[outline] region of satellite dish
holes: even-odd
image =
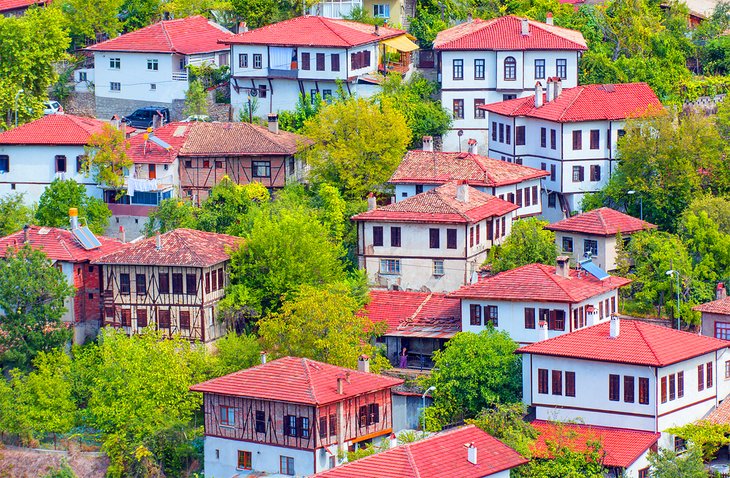
[[[254,97],[258,96],[258,92],[257,90],[252,88],[252,89],[249,90],[249,96]]]

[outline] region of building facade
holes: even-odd
[[[334,19],[343,19],[351,14],[354,9],[361,9],[374,18],[381,19],[387,24],[399,28],[407,26],[409,13],[406,10],[406,0],[323,0],[314,4],[309,10],[310,15],[321,16]]]

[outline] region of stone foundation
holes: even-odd
[[[184,107],[184,100],[175,100],[171,103],[155,102],[124,99],[104,97],[96,97],[96,117],[100,119],[109,119],[115,114],[120,117],[128,115],[132,113],[137,109],[149,106],[157,106],[170,108],[170,121],[178,121],[185,118],[181,115]]]
[[[62,103],[66,113],[80,116],[93,117],[95,114],[95,97],[93,91],[79,92],[75,91],[70,93],[69,97]]]

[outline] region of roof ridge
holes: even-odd
[[[160,22],[159,22],[161,26],[161,29],[166,39],[171,50],[177,52],[177,51],[171,38],[168,32],[167,31],[165,24],[165,20],[164,20]]]
[[[305,357],[301,357],[300,359],[303,366],[305,370],[305,378],[307,386],[308,391],[310,396],[315,403],[319,403],[317,399],[314,387],[312,383],[310,366],[309,365],[309,360]]]
[[[428,302],[429,302],[433,295],[433,292],[430,292],[421,302],[417,308],[411,316],[405,319],[400,323],[399,322],[398,329],[402,325],[406,325],[411,322],[414,321],[417,316],[426,304]]]
[[[413,478],[421,478],[418,469],[417,465],[413,456],[411,452],[411,446],[409,446],[414,444],[408,444],[410,445],[406,446],[404,450],[406,457],[413,472],[414,473]]]
[[[353,43],[344,38],[337,32],[333,29],[331,23],[330,25],[329,21],[325,21],[324,17],[317,16],[314,18],[317,18],[323,25],[342,41],[348,44],[349,44]],[[352,28],[347,26],[348,25],[341,25],[347,28],[353,29]],[[330,19],[325,19],[328,20]]]
[[[648,350],[650,351],[656,362],[657,363],[661,364],[661,366],[665,365],[660,361],[655,352],[653,348],[638,325],[638,323],[634,321],[632,324],[634,328],[638,333],[646,345]]]
[[[608,225],[603,215],[602,210],[605,208],[599,208],[595,210],[595,211],[601,225],[603,227],[604,233],[607,233],[608,229]]]
[[[578,89],[577,94],[569,102],[563,110],[560,115],[559,118],[562,123],[562,119],[564,118],[568,111],[583,93],[586,90],[585,85],[580,85],[575,88]]]
[[[553,268],[545,264],[539,263],[535,263],[538,267],[540,271],[544,274],[557,286],[573,301],[576,302],[576,298],[572,295],[570,291],[566,290],[562,283],[557,280],[558,275],[555,273],[547,270],[544,268]]]

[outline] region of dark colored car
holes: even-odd
[[[163,119],[162,124],[170,122],[170,116],[169,109],[165,107],[155,107],[151,106],[138,109],[128,116],[123,117],[122,121],[135,128],[145,129],[153,126],[153,119],[155,115],[161,115]]]

